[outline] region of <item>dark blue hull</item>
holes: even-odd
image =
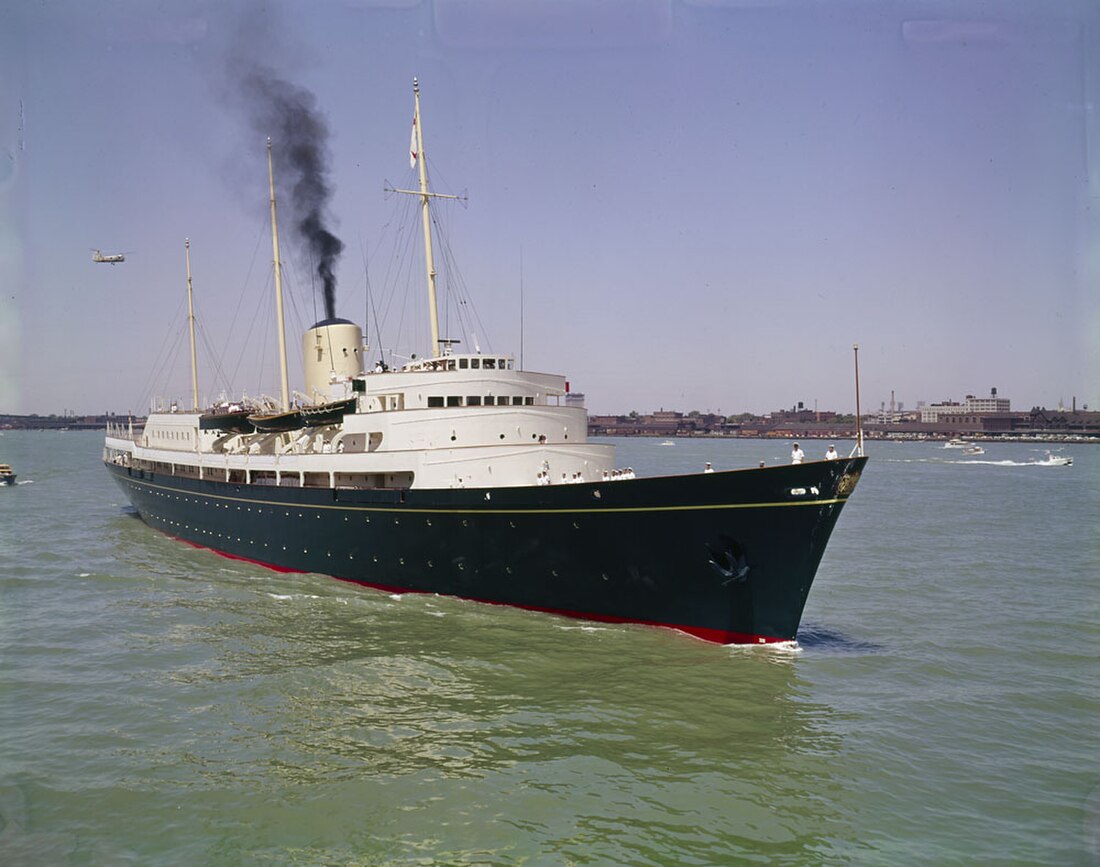
[[[389,591],[436,593],[602,621],[646,623],[676,628],[721,644],[793,640],[815,574],[833,527],[866,462],[866,457],[732,472],[542,487],[429,490],[290,488],[199,480],[106,464],[146,523],[170,535],[219,552],[284,570],[315,572]]]

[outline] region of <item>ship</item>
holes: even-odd
[[[364,364],[362,330],[349,320],[330,318],[317,323],[303,336],[305,393],[315,398],[311,406],[293,406],[288,397],[284,328],[279,322],[282,404],[268,412],[247,412],[243,402],[207,409],[151,411],[142,427],[112,424],[106,432],[102,461],[145,523],[180,541],[284,572],[321,574],[390,593],[435,594],[594,621],[667,627],[719,644],[762,644],[794,641],[808,594],[831,534],[866,465],[861,435],[851,456],[839,460],[645,477],[616,471],[614,444],[588,441],[586,410],[566,400],[569,384],[562,375],[524,370],[513,355],[454,351],[454,341],[439,338],[428,210],[434,197],[426,176],[418,83],[414,80],[414,126],[420,189],[405,191],[421,198],[432,350],[397,367]],[[277,309],[282,310],[271,142],[267,143]],[[199,399],[192,348],[193,407]]]

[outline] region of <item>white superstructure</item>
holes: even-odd
[[[112,429],[106,442],[106,460],[179,475],[245,483],[366,488],[484,488],[534,485],[542,472],[554,483],[566,480],[595,480],[614,467],[614,446],[588,443],[586,410],[562,404],[566,382],[561,376],[516,370],[511,356],[455,355],[412,362],[397,370],[362,374],[350,381],[359,408],[339,423],[279,433],[228,434],[200,429],[198,412],[151,413],[143,430],[132,435],[127,427]]]
[[[563,376],[519,371],[510,355],[450,354],[450,343],[438,335],[430,224],[427,213],[430,200],[441,196],[428,192],[419,109],[419,88],[414,79],[420,190],[404,192],[421,197],[432,331],[432,357],[414,360],[393,371],[382,365],[363,373],[362,330],[347,320],[329,319],[316,324],[303,335],[305,405],[300,416],[290,403],[285,361],[275,196],[270,139],[267,147],[282,387],[281,410],[293,416],[294,429],[277,432],[233,433],[226,421],[194,412],[152,413],[140,433],[119,426],[108,431],[104,460],[142,470],[236,483],[332,488],[401,489],[494,488],[597,480],[613,468],[614,446],[588,444],[586,409],[564,400],[568,386]],[[345,399],[355,404],[328,424],[308,414]]]

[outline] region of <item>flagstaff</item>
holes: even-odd
[[[855,370],[856,423],[857,435],[856,455],[861,457],[864,455],[863,440],[863,436],[861,424],[860,405],[859,382],[858,353],[859,347],[858,343],[853,345]]]

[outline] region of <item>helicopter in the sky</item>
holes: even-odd
[[[103,255],[99,249],[93,249],[92,254],[92,261],[98,263],[108,263],[114,265],[125,261],[125,254],[121,253]]]

